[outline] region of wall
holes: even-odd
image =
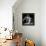
[[[41,5],[41,36],[42,46],[46,46],[46,0],[42,0]]]
[[[12,28],[12,8],[13,4],[17,1],[15,0],[0,0],[0,27],[6,27],[10,29]]]
[[[18,32],[22,32],[23,34],[23,36],[26,40],[26,38],[29,39],[34,40],[36,45],[37,46],[41,46],[41,32],[40,34],[41,30],[41,0],[24,0],[20,3],[19,4],[20,5],[16,6],[17,4],[16,2],[16,5],[13,6],[13,10],[14,18],[15,22],[14,20],[15,28],[15,30],[18,30]],[[22,13],[35,13],[35,25],[33,26],[23,26],[22,23]],[[18,0],[18,2],[19,2],[19,1]]]

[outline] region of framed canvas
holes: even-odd
[[[33,13],[22,13],[22,25],[34,25],[35,23],[35,16],[34,18],[35,14]]]

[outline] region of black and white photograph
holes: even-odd
[[[22,16],[22,25],[34,25],[34,20],[35,22],[34,17],[35,16],[34,13],[23,13]]]

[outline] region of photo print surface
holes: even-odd
[[[35,24],[34,20],[35,21],[34,15],[35,17],[34,13],[22,13],[22,25],[34,25]]]

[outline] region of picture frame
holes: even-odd
[[[22,25],[32,25],[30,26],[35,25],[35,14],[33,13],[22,13]]]

